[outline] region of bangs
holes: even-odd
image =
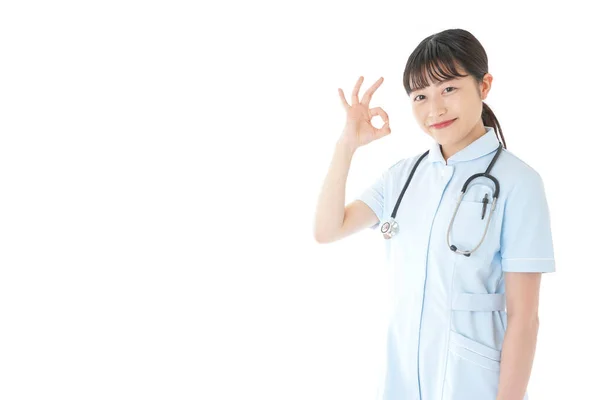
[[[458,63],[450,54],[450,50],[443,51],[443,46],[427,46],[423,51],[415,55],[414,59],[410,62],[406,70],[404,86],[408,94],[416,90],[423,89],[431,84],[461,77],[465,77],[469,74],[461,74],[458,70]]]

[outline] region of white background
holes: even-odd
[[[381,234],[366,230],[333,244],[318,245],[312,235],[317,197],[346,118],[336,89],[342,88],[348,99],[359,75],[365,76],[361,94],[382,75],[385,80],[370,104],[388,111],[393,133],[356,151],[346,187],[347,200],[361,192],[386,168],[402,158],[422,153],[432,143],[415,122],[401,81],[407,57],[424,37],[448,28],[467,28],[486,48],[493,85],[487,101],[500,121],[509,149],[542,174],[551,213],[557,272],[542,277],[538,347],[529,387],[530,399],[592,398],[597,396],[598,324],[598,206],[599,84],[597,73],[598,22],[588,2],[547,3],[429,2],[203,2],[162,1],[44,2],[3,2],[0,18],[0,399],[373,399],[383,363],[386,302]]]

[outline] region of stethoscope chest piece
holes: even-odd
[[[398,224],[394,219],[395,218],[390,218],[389,220],[382,224],[381,229],[382,234],[385,239],[389,239],[391,238],[398,233],[399,229],[399,225]]]

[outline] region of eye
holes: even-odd
[[[456,91],[455,90],[456,88],[454,87],[447,87],[443,90],[449,89],[453,89],[448,92]],[[418,101],[419,97],[424,95],[417,95],[414,99],[415,102]]]

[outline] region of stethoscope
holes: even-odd
[[[500,186],[498,180],[490,174],[491,170],[499,156],[503,147],[500,142],[494,157],[488,166],[485,172],[475,174],[467,179],[462,188],[451,220],[448,228],[446,237],[449,248],[454,252],[468,257],[476,250],[480,247],[484,240],[489,226],[492,214],[496,207],[496,203],[499,195]],[[454,245],[450,244],[450,234],[453,223],[458,211],[459,206],[470,182],[479,177],[484,177],[490,179],[494,184],[495,189],[491,208],[483,235],[480,241],[473,250],[460,250]],[[390,219],[381,226],[381,231],[385,239],[391,239],[399,230],[399,225],[395,219],[398,208],[406,190],[411,181],[416,169],[421,161],[428,155],[429,149],[420,157],[413,168],[403,189],[397,200]],[[486,195],[483,201],[485,207],[488,200]]]

